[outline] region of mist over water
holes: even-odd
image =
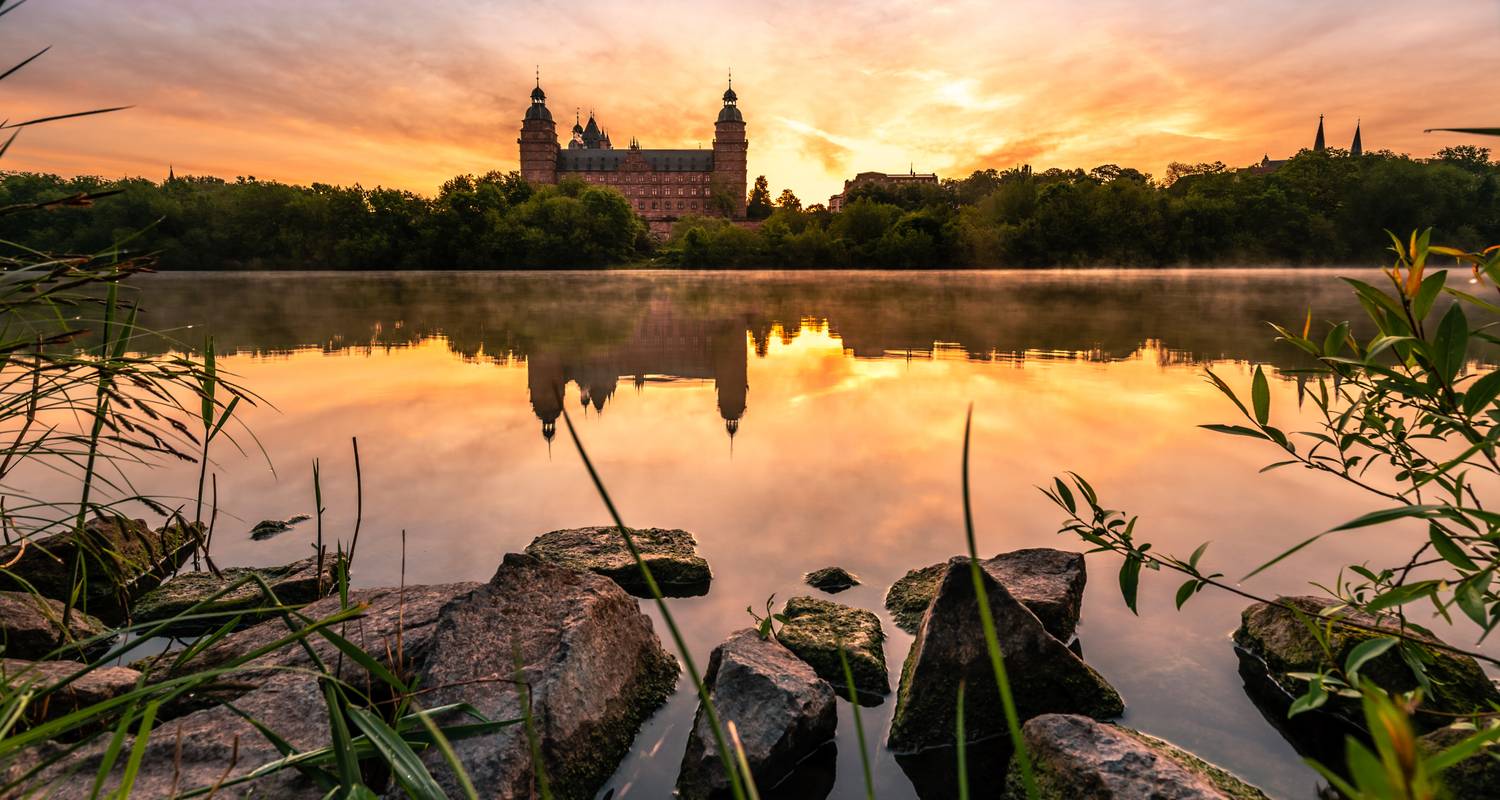
[[[1080,542],[1055,535],[1060,514],[1034,487],[1070,469],[1090,479],[1106,505],[1141,515],[1137,537],[1182,556],[1211,539],[1204,563],[1236,578],[1296,541],[1373,508],[1357,491],[1293,471],[1257,472],[1277,455],[1256,442],[1201,431],[1200,423],[1233,422],[1234,408],[1202,379],[1205,365],[1244,388],[1254,363],[1287,370],[1308,366],[1264,324],[1353,319],[1361,314],[1338,271],[1188,270],[917,273],[531,273],[179,274],[145,278],[143,323],[195,346],[212,334],[224,368],[265,400],[241,415],[252,434],[234,431],[245,453],[221,446],[214,462],[221,508],[213,555],[220,566],[278,564],[306,556],[314,532],[307,524],[264,542],[247,535],[255,521],[313,511],[311,461],[321,459],[327,537],[347,536],[355,507],[350,437],[358,436],[364,476],[364,529],[353,579],[359,587],[399,582],[401,531],[407,531],[407,583],[487,580],[502,559],[544,531],[609,522],[559,419],[566,406],[628,524],[692,530],[716,575],[709,595],[670,601],[700,664],[729,632],[752,624],[744,606],[811,593],[800,575],[821,566],[842,565],[865,581],[836,600],[876,611],[884,622],[893,684],[911,642],[881,606],[886,588],[908,570],[945,559],[964,549],[958,480],[963,415],[974,403],[973,489],[981,555],[1040,545],[1082,550]],[[1171,740],[1284,798],[1311,798],[1316,779],[1247,697],[1229,641],[1243,601],[1208,591],[1177,613],[1171,603],[1178,581],[1149,572],[1142,578],[1140,618],[1126,610],[1115,583],[1116,557],[1091,555],[1080,635],[1085,658],[1119,689],[1129,706],[1123,723]],[[646,725],[610,786],[616,798],[668,796],[697,704],[685,680],[669,704]],[[1244,585],[1258,594],[1313,593],[1306,580],[1332,581],[1338,563],[1384,563],[1398,554],[1394,528],[1330,538]],[[881,798],[916,798],[908,770],[883,748],[894,700],[864,712]],[[842,702],[832,798],[863,797],[851,715]],[[1287,430],[1311,424],[1290,376],[1273,383],[1273,421]],[[189,464],[137,476],[140,490],[188,495],[197,474]],[[1476,631],[1465,626],[1444,635],[1470,645]]]

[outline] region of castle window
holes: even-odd
[[[651,204],[651,206],[652,210],[656,210],[658,207],[658,203],[654,200]]]
[[[685,208],[685,203],[684,202],[679,200],[677,204],[677,208],[680,210]]]

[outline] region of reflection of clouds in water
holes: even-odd
[[[1235,387],[1249,385],[1249,365],[1274,353],[1261,320],[1301,317],[1310,300],[1336,314],[1344,297],[1330,273],[1146,274],[1110,279],[1097,274],[991,275],[306,276],[274,279],[167,277],[155,310],[209,320],[221,343],[276,356],[230,355],[223,363],[275,405],[245,412],[278,467],[274,477],[256,459],[221,450],[216,465],[224,511],[214,553],[220,565],[283,563],[307,554],[308,529],[256,544],[227,520],[289,516],[312,506],[308,464],[321,457],[329,536],[348,535],[354,503],[348,436],[359,436],[365,483],[365,524],[355,583],[386,586],[399,581],[400,531],[408,530],[408,581],[487,580],[502,557],[543,531],[608,522],[570,443],[539,437],[538,387],[567,381],[565,402],[627,523],[691,529],[717,575],[709,596],[672,602],[697,658],[748,620],[744,606],[806,593],[802,573],[837,563],[866,581],[838,599],[881,613],[884,590],[907,570],[944,560],[964,549],[958,479],[963,410],[975,403],[973,486],[979,549],[986,555],[1022,547],[1080,545],[1055,535],[1059,514],[1033,487],[1068,469],[1088,476],[1108,503],[1141,515],[1139,536],[1180,555],[1211,539],[1206,561],[1236,578],[1289,543],[1370,509],[1364,496],[1295,471],[1255,474],[1275,456],[1251,442],[1199,430],[1198,423],[1231,421],[1231,406],[1201,379],[1204,357]],[[1177,582],[1154,572],[1142,576],[1141,618],[1123,608],[1115,582],[1117,561],[1092,555],[1081,633],[1086,657],[1126,696],[1129,723],[1161,734],[1286,796],[1307,796],[1312,777],[1244,698],[1227,634],[1237,622],[1240,601],[1206,592],[1180,614],[1171,608]],[[660,746],[657,759],[628,761],[616,779],[638,797],[666,796],[696,704],[680,694],[635,743],[640,752]],[[1306,592],[1305,577],[1329,578],[1328,565],[1398,553],[1393,531],[1330,538],[1247,585],[1260,593]],[[1310,420],[1291,381],[1274,381],[1273,414],[1286,429]],[[838,798],[860,796],[851,727],[842,725]],[[882,750],[876,764],[883,798],[911,797],[905,774]],[[142,479],[143,488],[179,493],[197,478],[190,468],[173,466]],[[730,453],[725,429],[726,389],[744,398],[744,418]],[[897,671],[911,640],[886,619],[888,663]],[[958,342],[964,357],[907,357],[937,342]],[[889,721],[890,702],[865,715],[873,743]],[[336,337],[369,345],[321,352]],[[968,353],[1016,353],[1020,357],[971,359]],[[214,295],[237,287],[233,304]]]

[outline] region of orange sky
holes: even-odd
[[[1169,161],[1221,160],[1236,166],[1310,145],[1318,114],[1327,113],[1329,144],[1346,147],[1357,118],[1363,118],[1365,147],[1426,155],[1447,144],[1485,141],[1421,132],[1426,126],[1500,124],[1500,60],[1494,49],[1500,18],[1497,0],[1264,2],[1181,0],[1001,0],[994,2],[524,2],[352,0],[35,0],[0,21],[0,48],[14,62],[50,43],[54,50],[3,83],[10,120],[104,105],[135,104],[128,112],[25,131],[5,159],[6,168],[161,178],[170,162],[181,173],[395,186],[430,193],[452,174],[516,168],[516,137],[536,63],[564,136],[575,106],[594,110],[617,143],[636,135],[647,148],[708,146],[726,69],[732,65],[750,136],[750,171],[820,202],[856,171],[917,169],[954,177],[980,167],[1127,165],[1161,175]]]

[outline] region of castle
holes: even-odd
[[[522,177],[535,184],[555,184],[563,178],[575,177],[589,183],[607,185],[623,194],[641,217],[659,225],[685,215],[726,215],[734,219],[746,218],[747,152],[746,126],[731,83],[722,96],[723,105],[716,119],[712,149],[643,149],[633,138],[627,150],[615,150],[607,133],[599,125],[591,111],[586,127],[576,120],[566,148],[559,146],[554,121],[538,78],[518,138]]]
[[[1249,167],[1247,171],[1253,174],[1269,174],[1275,172],[1288,163],[1289,159],[1272,160],[1267,153],[1262,161]],[[1312,151],[1321,153],[1327,151],[1324,128],[1324,116],[1320,115]],[[1352,143],[1348,153],[1352,157],[1361,157],[1363,153],[1361,122],[1357,121]]]

